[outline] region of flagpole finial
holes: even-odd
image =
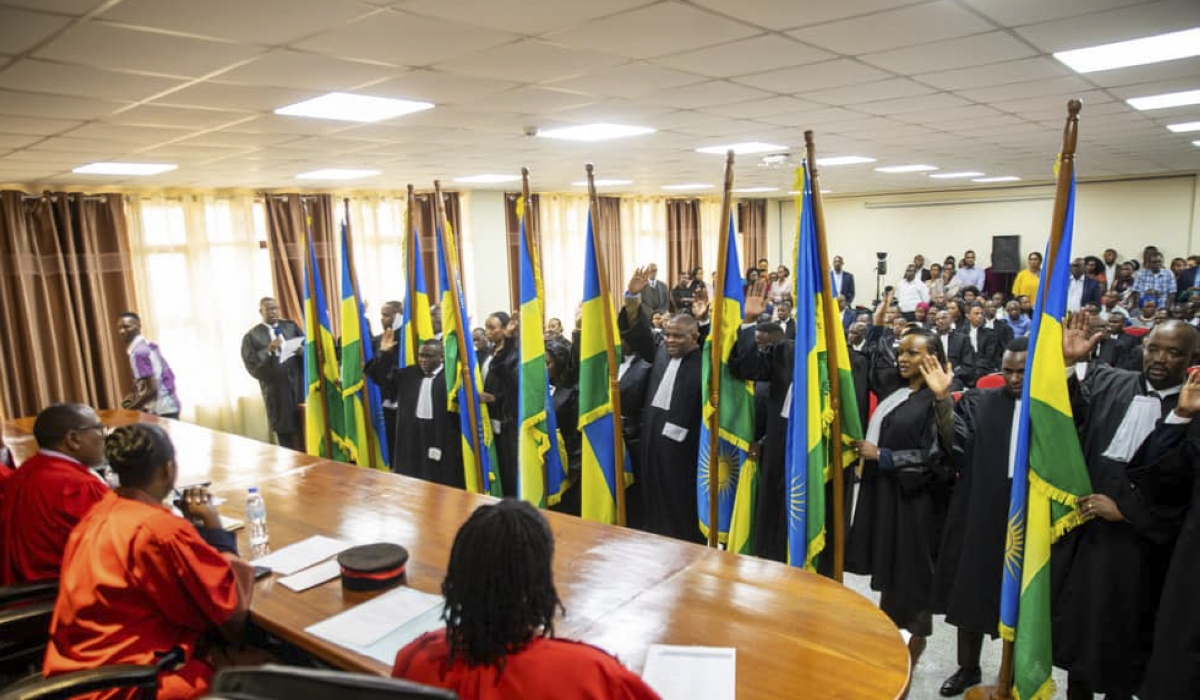
[[[413,196],[414,192],[414,185],[410,183],[407,186],[407,192],[410,197]]]
[[[440,192],[440,180],[435,179],[433,182],[435,190],[439,190]]]
[[[1073,98],[1068,101],[1068,112],[1070,117],[1077,117],[1082,107],[1082,101],[1077,98]]]
[[[814,143],[814,134],[813,130],[809,129],[804,131],[804,136],[806,147],[811,147]]]
[[[521,174],[524,179],[527,179],[530,173],[528,167],[523,166],[521,169]]]
[[[734,163],[735,154],[734,150],[731,149],[727,151],[727,157],[726,162],[727,166],[732,167]]]
[[[585,164],[585,169],[586,171],[589,176],[593,174],[594,170],[594,165],[590,162]]]

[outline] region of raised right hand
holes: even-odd
[[[1104,331],[1099,331],[1093,334],[1089,332],[1090,328],[1091,314],[1083,311],[1072,314],[1067,327],[1063,332],[1063,357],[1065,364],[1071,365],[1088,357],[1096,345],[1104,337]]]
[[[760,316],[765,312],[767,304],[766,291],[756,286],[748,290],[744,306],[744,323],[753,323],[757,322]]]
[[[628,294],[640,294],[648,284],[648,275],[645,268],[640,267],[635,270],[628,283],[627,290]]]

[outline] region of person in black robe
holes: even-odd
[[[1185,451],[1185,463],[1190,463],[1193,470],[1193,486],[1189,510],[1176,543],[1160,600],[1156,623],[1152,653],[1138,698],[1142,700],[1175,700],[1179,698],[1200,698],[1200,607],[1196,603],[1196,595],[1200,588],[1200,439],[1189,426]],[[1200,410],[1200,372],[1194,372],[1188,377],[1174,412],[1184,419],[1192,419]],[[1168,442],[1165,447],[1175,447]]]
[[[422,344],[418,352],[418,365],[398,368],[399,344],[395,334],[385,334],[381,343],[381,352],[364,367],[364,373],[397,399],[396,420],[396,440],[392,446],[392,472],[458,488],[465,488],[465,476],[462,459],[461,438],[457,429],[457,417],[448,411],[447,393],[443,367],[443,349],[441,341],[429,340]]]
[[[243,338],[241,349],[242,360],[248,373],[258,380],[266,408],[270,428],[276,435],[279,446],[297,450],[300,425],[298,406],[305,399],[303,345],[289,357],[281,357],[281,348],[285,340],[303,337],[303,331],[295,322],[280,318],[278,302],[269,296],[260,300],[259,310],[262,322],[249,330]]]
[[[643,509],[642,486],[642,445],[641,440],[642,414],[645,402],[645,393],[653,367],[651,363],[641,358],[632,348],[622,345],[622,360],[618,368],[618,388],[620,396],[622,427],[626,451],[634,481],[626,489],[626,526],[643,530],[642,513]]]
[[[393,337],[399,332],[399,328],[402,317],[402,304],[398,301],[388,301],[381,306],[381,320],[382,332],[371,339],[375,357],[379,357],[385,337]],[[368,378],[380,387],[381,405],[386,433],[387,445],[396,446],[397,404],[397,398],[393,387],[386,387],[368,374]],[[393,467],[395,462],[393,453],[389,453],[389,468]]]
[[[1068,699],[1089,698],[1100,691],[1113,700],[1130,699],[1140,683],[1153,641],[1153,623],[1172,548],[1188,504],[1191,476],[1187,458],[1176,434],[1187,429],[1186,421],[1174,413],[1187,368],[1197,346],[1195,329],[1178,321],[1167,321],[1145,337],[1142,373],[1094,364],[1076,370],[1070,381],[1072,408],[1081,429],[1083,452],[1094,492],[1076,501],[1086,521],[1054,544],[1051,551],[1052,623],[1055,665],[1068,670]],[[1063,340],[1063,358],[1070,366],[1087,358],[1102,334],[1089,334],[1089,314],[1082,312],[1074,316]],[[1174,442],[1178,446],[1168,449],[1162,445]]]
[[[581,487],[580,483],[582,448],[582,437],[578,429],[578,377],[572,357],[572,344],[564,339],[557,339],[546,342],[545,356],[551,394],[551,402],[555,415],[561,454],[566,456],[567,479],[559,502],[550,509],[576,516],[581,516]]]
[[[868,386],[877,398],[885,398],[901,386],[901,380],[897,371],[897,356],[900,338],[908,322],[893,304],[894,290],[889,286],[882,301],[877,307],[865,337],[864,351],[870,360],[870,366],[868,374]]]
[[[968,306],[967,321],[960,332],[968,341],[972,351],[973,361],[973,374],[970,382],[972,386],[981,377],[1000,371],[1000,365],[1006,346],[1000,344],[1000,335],[994,330],[986,327],[985,315],[983,305],[977,301]]]
[[[679,314],[666,323],[661,346],[655,345],[647,311],[641,307],[640,294],[647,281],[644,270],[638,269],[630,279],[619,323],[623,343],[652,365],[645,391],[640,435],[641,441],[642,526],[646,531],[699,543],[704,541],[699,525],[696,491],[702,399],[701,374],[703,336],[707,331],[708,303],[703,291],[692,303],[693,316]]]
[[[1001,371],[1006,384],[1001,388],[967,391],[956,404],[954,466],[959,476],[953,490],[934,577],[933,613],[945,613],[947,623],[957,628],[959,669],[943,683],[939,693],[946,698],[962,694],[967,687],[981,683],[980,656],[984,635],[997,636],[1011,484],[1013,433],[1018,424],[1015,417],[1023,386],[1028,339],[1023,337],[1011,341],[1002,358]]]
[[[865,462],[854,517],[847,542],[846,570],[871,576],[871,588],[881,592],[880,607],[897,626],[910,632],[909,648],[914,667],[932,630],[932,586],[948,480],[954,428],[953,401],[950,395],[955,369],[945,360],[938,337],[928,330],[911,328],[901,338],[897,368],[905,385],[879,403],[868,428],[866,438],[855,445]]]
[[[960,391],[973,385],[975,376],[975,354],[969,340],[963,333],[955,331],[952,321],[953,316],[951,312],[947,310],[937,311],[934,317],[934,325],[933,330],[944,355],[954,368],[954,375],[953,391]]]
[[[870,386],[869,381],[871,365],[871,359],[867,352],[865,339],[867,332],[867,324],[856,322],[850,326],[847,342],[858,410],[860,419],[860,425],[867,426],[869,414]]]
[[[517,335],[517,321],[502,311],[491,314],[485,322],[485,331],[492,346],[492,356],[485,362],[483,372],[483,391],[480,396],[481,400],[489,405],[489,415],[493,430],[498,462],[497,467],[503,495],[514,498],[517,494],[517,479],[519,460],[519,372],[520,354]]]

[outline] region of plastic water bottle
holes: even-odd
[[[253,548],[264,545],[269,541],[265,503],[257,487],[250,487],[246,503],[246,518],[249,531],[249,542]]]

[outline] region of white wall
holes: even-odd
[[[472,327],[480,327],[487,314],[498,309],[506,309],[509,305],[507,241],[503,192],[477,190],[471,192],[463,213],[468,219],[462,223],[468,233],[464,241],[464,282],[469,288],[465,290]]]
[[[847,269],[856,275],[860,297],[867,300],[874,298],[876,251],[889,252],[889,284],[902,276],[904,266],[919,251],[928,263],[939,262],[950,253],[958,259],[967,248],[975,250],[981,267],[987,267],[993,234],[1020,234],[1022,255],[1044,248],[1049,231],[1054,195],[1052,186],[890,196],[886,195],[825,199],[825,215],[831,255],[843,255]],[[1122,260],[1139,256],[1144,245],[1157,245],[1167,258],[1195,253],[1200,230],[1200,193],[1196,175],[1167,178],[1080,184],[1077,191],[1074,246],[1077,255],[1098,254],[1110,246],[1118,251]],[[774,246],[789,255],[796,213],[792,200],[777,201],[782,226],[778,241],[769,244],[775,265]]]

